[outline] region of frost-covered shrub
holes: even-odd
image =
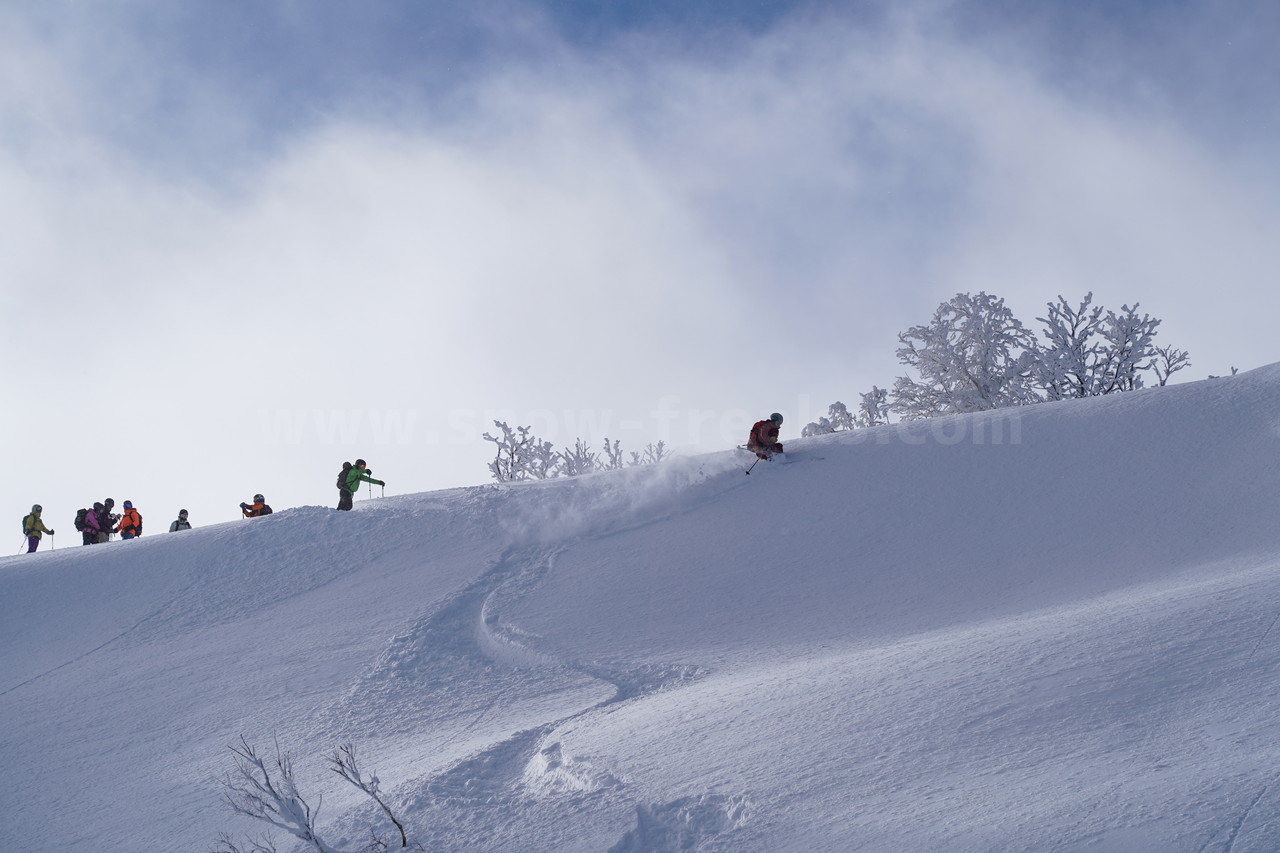
[[[1093,295],[1090,291],[1076,308],[1072,308],[1060,294],[1056,303],[1049,303],[1047,316],[1038,318],[1044,326],[1041,345],[1036,362],[1038,384],[1048,400],[1095,396],[1143,388],[1143,372],[1154,372],[1159,385],[1165,385],[1171,373],[1190,365],[1188,352],[1170,347],[1155,347],[1154,340],[1160,320],[1138,313],[1138,306],[1123,305],[1119,313],[1091,305]]]
[[[664,441],[660,441],[655,444],[651,443],[646,446],[642,453],[632,452],[631,466],[650,465],[657,464],[670,456]]]
[[[531,434],[531,427],[517,427],[513,429],[504,422],[494,421],[501,434],[496,436],[486,432],[482,437],[496,445],[496,457],[488,466],[492,476],[499,482],[554,478],[560,476],[573,476],[605,470],[615,470],[630,466],[657,464],[671,455],[663,441],[647,445],[642,453],[632,452],[628,463],[618,440],[605,439],[603,457],[596,453],[580,438],[576,440],[574,448],[557,451],[551,442],[540,439]]]

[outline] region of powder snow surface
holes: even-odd
[[[1120,395],[788,441],[786,458],[742,473],[750,459],[735,451],[569,480],[472,488],[359,502],[350,514],[309,505],[258,519],[88,548],[74,546],[68,508],[58,551],[0,558],[0,851],[209,851],[223,831],[239,839],[263,828],[227,810],[220,785],[241,735],[265,753],[292,752],[302,793],[322,805],[318,830],[335,850],[365,850],[372,829],[393,832],[378,808],[327,770],[324,757],[350,742],[418,843],[430,851],[569,853],[848,851],[1280,851],[1280,364],[1238,376]],[[276,832],[280,852],[300,848]]]

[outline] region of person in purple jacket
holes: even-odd
[[[82,536],[84,545],[95,544],[98,542],[99,536],[101,529],[98,518],[98,514],[105,511],[104,505],[97,501],[90,510],[84,514]]]

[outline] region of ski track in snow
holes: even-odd
[[[1267,781],[1230,826],[1227,836],[1220,849],[1224,853],[1233,853],[1244,826],[1255,809],[1280,778],[1280,773],[1274,775]],[[1214,839],[1212,839],[1200,848],[1200,853],[1207,853],[1214,845]]]
[[[196,586],[198,582],[192,581],[167,600],[163,604],[141,618],[132,625],[96,646],[80,654],[30,677],[19,683],[0,691],[0,697],[31,685],[67,667],[72,666],[85,660],[133,633],[146,624],[160,617],[182,599]]]
[[[517,730],[411,784],[420,790],[409,798],[411,807],[432,815],[425,823],[435,829],[461,820],[472,837],[500,836],[501,810],[494,807],[493,824],[484,822],[485,808],[515,797],[532,809],[571,806],[635,811],[636,828],[609,850],[619,853],[656,853],[694,849],[694,845],[740,824],[746,812],[744,798],[710,793],[665,804],[636,803],[625,796],[623,782],[585,760],[565,755],[559,742],[547,742],[549,734],[575,720],[707,676],[710,671],[697,665],[644,665],[620,668],[601,663],[567,660],[536,650],[527,634],[501,621],[501,602],[517,600],[536,588],[553,569],[555,557],[578,539],[603,536],[648,525],[689,507],[680,494],[687,486],[716,481],[694,504],[716,501],[726,491],[746,485],[732,478],[737,463],[726,459],[731,471],[708,471],[704,461],[688,480],[676,483],[677,507],[651,496],[635,504],[631,495],[593,496],[592,512],[581,515],[571,508],[572,521],[539,519],[539,529],[560,529],[561,541],[509,546],[487,570],[393,639],[380,659],[350,692],[329,724],[370,707],[396,709],[382,724],[407,734],[419,725],[432,725],[424,713],[444,691],[455,686],[460,660],[466,660],[477,679],[488,683],[479,691],[473,681],[466,688],[489,696],[456,724],[436,750],[444,753],[495,720],[501,709],[524,691],[545,681],[548,670],[579,688],[584,681],[602,682],[611,688],[610,696]],[[407,709],[403,697],[411,690],[416,697]]]

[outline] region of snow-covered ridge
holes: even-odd
[[[1237,376],[1113,396],[919,422],[787,442],[787,460],[756,466],[735,451],[562,481],[472,488],[362,502],[350,513],[300,506],[257,520],[0,560],[0,714],[11,781],[0,797],[0,849],[94,850],[207,849],[221,831],[252,832],[221,805],[216,778],[228,769],[227,745],[240,736],[293,750],[303,783],[326,795],[321,828],[339,849],[359,850],[380,814],[335,785],[319,759],[339,742],[356,742],[426,849],[482,851],[867,850],[1275,850],[1280,809],[1271,687],[1280,653],[1280,364]]]

